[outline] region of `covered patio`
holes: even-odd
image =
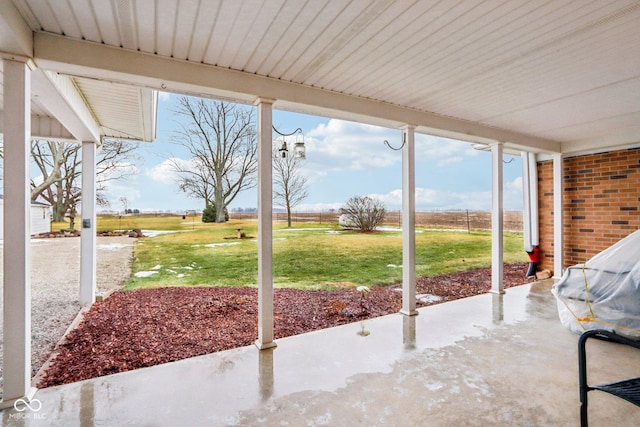
[[[40,390],[36,396],[43,406],[36,412],[3,411],[3,424],[8,426],[133,425],[199,425],[222,426],[235,425],[428,426],[486,426],[491,425],[574,426],[579,424],[577,372],[577,336],[560,326],[550,290],[553,280],[510,288],[505,295],[487,294],[419,309],[420,316],[392,315],[278,340],[277,348],[260,351],[251,346],[142,369]],[[640,360],[640,353],[596,343],[589,349],[596,382],[633,374]],[[590,400],[590,420],[592,425],[638,426],[640,415],[634,405],[608,395],[592,393]]]
[[[547,284],[504,292],[502,281],[503,187],[503,152],[522,153],[526,246],[545,246],[544,261],[557,277],[563,273],[566,253],[585,254],[588,250],[565,245],[567,224],[585,217],[571,213],[586,209],[564,189],[566,159],[597,153],[634,150],[630,167],[605,190],[635,192],[623,206],[632,218],[572,229],[571,243],[583,233],[602,234],[619,225],[621,235],[639,227],[635,157],[640,141],[640,5],[639,1],[464,1],[312,1],[282,0],[232,2],[11,0],[0,3],[0,53],[2,57],[2,128],[4,147],[4,219],[3,396],[4,422],[21,423],[11,408],[17,400],[34,398],[30,375],[29,192],[28,148],[32,137],[73,141],[83,144],[82,262],[79,301],[88,306],[95,300],[95,153],[105,137],[152,141],[155,135],[155,105],[158,91],[224,99],[258,106],[258,254],[259,322],[256,347],[243,349],[37,392],[48,419],[28,421],[65,424],[91,420],[159,424],[206,419],[225,424],[278,419],[334,424],[331,412],[363,424],[418,424],[429,415],[434,422],[451,423],[475,424],[574,425],[577,418],[576,337],[560,328]],[[397,128],[402,145],[403,307],[399,315],[278,341],[273,341],[272,212],[272,112],[274,108]],[[430,134],[467,141],[492,152],[492,294],[418,311],[415,306],[415,133]],[[622,421],[638,419],[638,413],[609,401],[593,404],[594,417],[623,416]],[[628,355],[615,350],[606,366],[619,368]],[[539,185],[540,161],[553,163],[543,170],[545,187]],[[539,213],[545,215],[544,233],[540,233]],[[226,400],[238,393],[240,406]],[[578,163],[575,175],[588,174]],[[590,251],[603,244],[596,237]],[[356,335],[365,326],[370,334]]]

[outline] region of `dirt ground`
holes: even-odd
[[[80,238],[75,237],[49,239],[31,239],[31,250],[32,338],[32,376],[39,370],[76,316],[81,308],[78,302],[79,288]],[[97,272],[97,291],[99,295],[119,288],[130,276],[133,247],[135,240],[127,237],[98,237],[96,248]],[[2,307],[3,296],[2,272],[9,266],[4,266],[0,271],[0,307]],[[3,346],[2,331],[3,319],[0,315],[0,350]],[[2,352],[0,351],[0,377],[1,373]],[[0,239],[0,252],[4,248]],[[0,381],[0,391],[3,386]]]
[[[93,305],[77,328],[70,332],[54,360],[36,386],[42,388],[163,363],[251,344],[257,338],[257,288],[230,288],[198,287],[186,288],[164,288],[114,292],[108,299]],[[370,287],[371,291],[363,295],[355,289],[343,289],[331,291],[307,291],[291,289],[275,289],[274,301],[275,337],[279,338],[398,312],[401,307],[401,285]],[[490,269],[477,269],[468,271],[418,279],[417,291],[423,298],[416,303],[420,307],[483,293],[490,291]],[[526,263],[505,265],[505,288],[526,283]]]

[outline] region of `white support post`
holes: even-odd
[[[29,171],[31,118],[30,107],[30,77],[31,71],[26,63],[3,59],[4,112],[4,243],[3,260],[4,264],[3,287],[3,399],[0,405],[0,409],[11,407],[17,399],[25,398],[29,399],[31,395],[31,298],[30,267],[30,178]]]
[[[553,213],[554,235],[554,278],[558,279],[562,277],[564,260],[563,247],[563,199],[563,158],[561,153],[557,153],[553,155],[553,183],[554,205]]]
[[[95,229],[96,215],[96,144],[92,141],[82,141],[82,212],[81,235],[80,278],[80,290],[79,301],[81,306],[89,306],[95,302],[96,292],[96,233]]]
[[[529,162],[530,206],[531,217],[530,221],[531,231],[531,242],[533,246],[539,246],[539,227],[538,182],[536,153],[530,152],[528,154],[529,158]]]
[[[256,101],[258,109],[258,338],[255,344],[261,350],[277,346],[274,341],[273,288],[273,280],[272,209],[272,108],[274,100],[261,98]]]
[[[402,309],[399,313],[410,316],[417,315],[416,304],[416,257],[415,234],[415,126],[404,126],[403,131],[402,168],[402,231],[403,253],[403,276],[402,299]]]
[[[492,165],[492,284],[491,293],[504,294],[503,267],[503,184],[503,142],[498,142],[491,145]]]
[[[524,248],[526,252],[532,251],[533,247],[531,229],[531,203],[530,188],[531,190],[530,182],[529,159],[528,152],[521,152],[522,168],[522,179],[523,201],[523,218]]]

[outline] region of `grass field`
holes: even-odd
[[[257,225],[255,221],[232,220],[225,224],[205,224],[198,222],[199,218],[172,216],[138,216],[134,217],[98,217],[98,230],[133,228],[173,231],[173,233],[137,240],[133,272],[149,277],[132,277],[126,285],[126,289],[166,286],[253,286],[257,280],[257,241]],[[343,230],[336,225],[299,223],[292,229],[287,229],[285,224],[275,224],[273,236],[274,266],[274,283],[276,287],[291,287],[305,289],[329,289],[337,287],[397,283],[402,279],[402,240],[400,231],[391,230],[365,234]],[[416,265],[418,275],[423,276],[489,266],[491,259],[491,236],[489,232],[434,231],[427,229],[416,229]],[[505,233],[505,262],[527,261],[527,257],[522,247],[522,233]],[[236,240],[237,228],[241,228],[248,238]]]

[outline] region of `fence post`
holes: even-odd
[[[468,234],[470,234],[470,222],[469,215],[469,211],[467,208],[466,212],[467,222]]]

